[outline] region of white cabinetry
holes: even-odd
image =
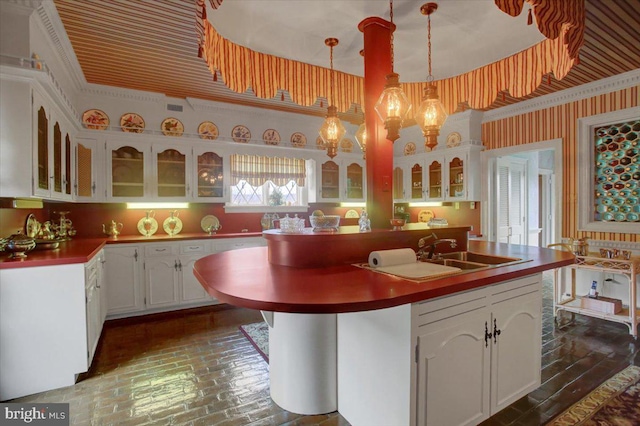
[[[104,199],[104,185],[102,161],[102,155],[103,150],[99,149],[100,145],[96,139],[82,138],[77,138],[74,142],[74,163],[75,163],[73,191],[74,200],[86,202],[89,201],[100,201]]]
[[[539,386],[541,370],[541,321],[542,309],[541,276],[537,274],[449,296],[381,310],[338,315],[338,373],[338,405],[343,416],[354,426],[372,424],[448,425],[476,425]]]
[[[104,250],[106,263],[105,266],[105,272],[107,292],[107,311],[110,316],[138,312],[144,310],[144,289],[141,284],[142,270],[141,248],[139,245],[121,244],[107,246]]]
[[[73,123],[69,121],[54,101],[38,86],[34,86],[33,95],[33,172],[34,176],[33,183],[33,189],[34,195],[46,198],[62,200],[71,200],[72,176],[72,137],[75,136],[76,130]]]
[[[318,189],[317,198],[317,202],[353,201],[356,202],[365,200],[366,194],[366,180],[365,163],[360,157],[337,159],[320,162],[316,172],[318,178],[316,185]]]
[[[191,168],[191,175],[192,183],[191,198],[201,202],[225,202],[227,190],[225,182],[229,182],[229,174],[228,156],[217,150],[212,150],[210,146],[195,145],[193,149],[193,162],[197,165]]]
[[[85,266],[85,289],[86,311],[87,335],[87,353],[88,365],[90,366],[97,347],[106,315],[106,289],[104,283],[104,275],[103,271],[104,261],[104,254],[101,252]]]
[[[417,305],[413,321],[420,321],[417,330],[418,354],[416,395],[417,403],[417,425],[437,424],[474,425],[496,413],[520,397],[536,388],[540,384],[541,324],[541,289],[538,277],[531,277],[499,285],[484,294],[467,293]]]
[[[107,297],[108,315],[112,318],[180,309],[190,306],[200,306],[219,302],[207,293],[193,274],[193,265],[198,259],[213,253],[243,248],[262,246],[266,245],[266,241],[261,237],[246,237],[244,238],[222,238],[198,240],[164,242],[160,243],[152,242],[137,244],[112,244],[105,248],[106,262]]]
[[[2,328],[0,335],[0,400],[6,400],[62,387],[73,385],[78,374],[87,371],[99,337],[102,320],[100,308],[101,290],[100,253],[86,265],[81,263],[61,265],[18,268],[0,270],[0,324]]]
[[[432,201],[478,201],[480,196],[480,168],[479,153],[484,147],[475,145],[463,146],[465,147],[450,148],[437,151],[396,159],[394,173],[394,200],[399,202]]]

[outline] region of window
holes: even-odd
[[[271,157],[252,155],[235,154],[231,156],[231,182],[230,186],[231,192],[230,201],[227,206],[248,207],[260,207],[263,211],[265,207],[272,207],[282,210],[287,207],[306,206],[306,161],[302,159],[279,157]]]
[[[584,118],[579,120],[579,221],[579,229],[584,230],[607,232],[636,232],[640,223],[640,107],[623,110]]]

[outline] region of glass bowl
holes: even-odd
[[[313,228],[313,231],[335,231],[338,229],[340,221],[340,215],[325,215],[323,216],[309,216],[310,223]]]

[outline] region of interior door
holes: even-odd
[[[526,195],[526,177],[527,161],[523,159],[501,157],[497,159],[496,176],[496,205],[497,236],[496,240],[500,242],[518,244],[526,244],[526,232],[527,228],[526,223],[527,202]]]

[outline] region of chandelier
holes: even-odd
[[[393,10],[393,0],[390,0],[390,24],[391,34],[390,38],[391,56],[391,73],[386,76],[386,81],[384,89],[379,98],[374,108],[380,118],[384,122],[387,133],[387,139],[393,141],[399,139],[399,131],[402,126],[403,121],[408,115],[411,109],[411,105],[406,95],[401,89],[399,81],[399,75],[394,72],[394,39]]]
[[[415,118],[416,122],[422,130],[425,138],[425,148],[430,151],[438,145],[437,139],[439,132],[447,117],[446,111],[439,98],[432,74],[431,49],[431,15],[436,11],[438,6],[436,3],[430,2],[421,6],[420,10],[422,14],[427,16],[428,20],[428,75],[423,97],[422,101],[416,112]]]
[[[335,38],[327,38],[324,44],[330,47],[330,81],[329,104],[327,111],[327,115],[325,120],[319,131],[320,137],[321,137],[328,156],[333,159],[337,154],[338,146],[346,131],[337,115],[337,109],[333,104],[333,48],[338,44],[339,40]]]

